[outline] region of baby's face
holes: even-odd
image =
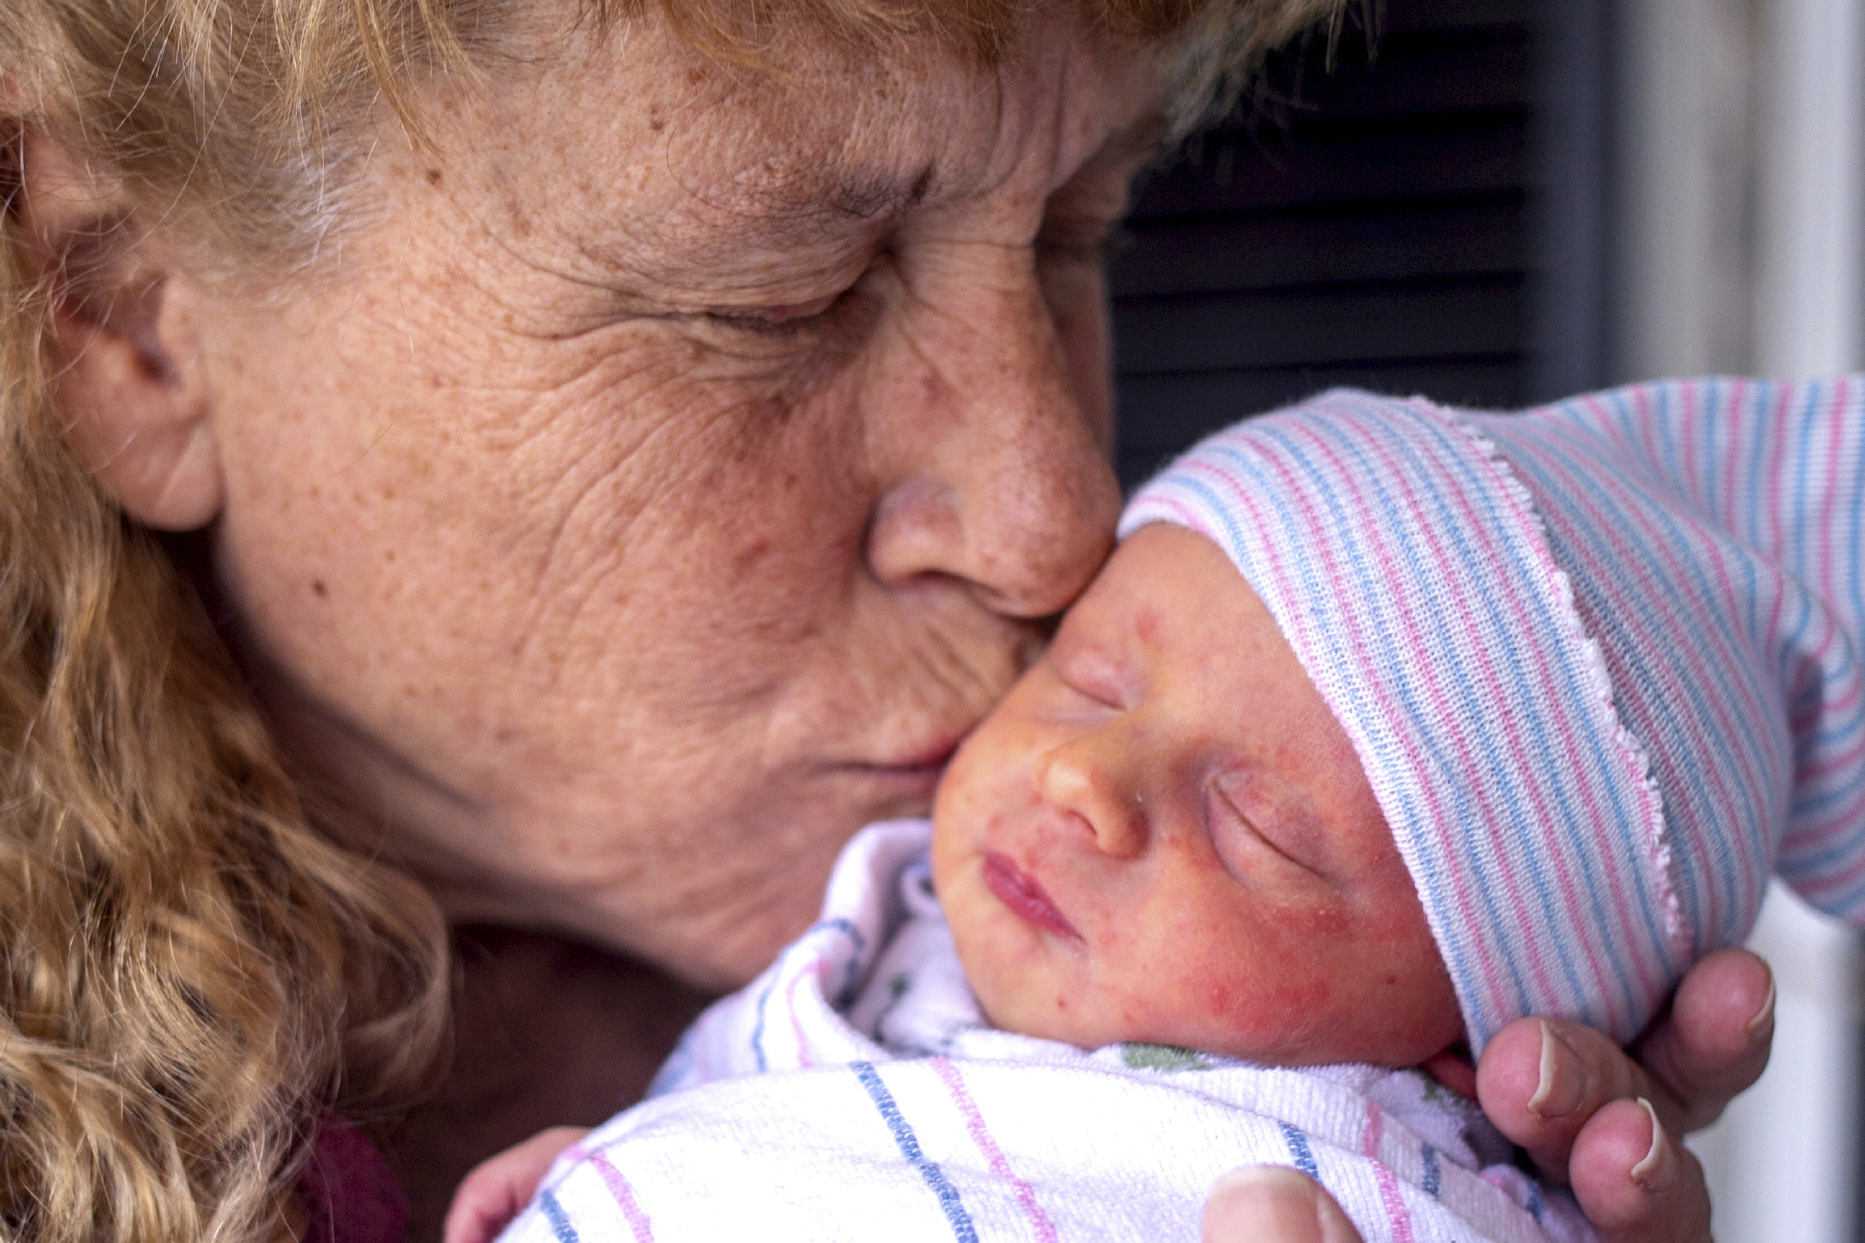
[[[1148,525],[1126,541],[1065,619],[1053,645],[958,751],[938,794],[933,855],[934,874],[969,978],[987,1013],[1000,1027],[1089,1047],[1136,1039],[1280,1064],[1362,1061],[1416,1065],[1462,1037],[1459,1008],[1412,883],[1350,743],[1253,590],[1212,542],[1180,526]]]

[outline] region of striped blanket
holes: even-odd
[[[1088,1051],[990,1029],[965,985],[924,861],[929,826],[922,820],[873,825],[852,841],[835,868],[821,919],[748,988],[714,1005],[687,1033],[645,1103],[612,1119],[560,1159],[533,1202],[502,1236],[505,1243],[577,1243],[736,1239],[917,1241],[1197,1240],[1205,1192],[1218,1174],[1243,1163],[1277,1163],[1302,1168],[1334,1194],[1370,1242],[1524,1243],[1589,1237],[1571,1201],[1547,1194],[1507,1162],[1508,1150],[1472,1106],[1418,1073],[1363,1066],[1269,1069],[1164,1046],[1128,1044]]]

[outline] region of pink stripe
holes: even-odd
[[[1362,1140],[1362,1152],[1372,1163],[1383,1206],[1392,1229],[1394,1243],[1416,1243],[1408,1211],[1405,1206],[1394,1173],[1380,1157],[1380,1141],[1383,1129],[1383,1115],[1379,1106],[1369,1102],[1367,1123]]]
[[[826,969],[826,962],[818,957],[811,965],[814,970],[799,970],[790,980],[785,989],[786,1004],[797,1049],[798,1064],[805,1068],[812,1067],[815,1063],[812,1047],[808,1039],[796,1001],[796,992],[800,984],[811,977],[821,979]]]
[[[1774,434],[1771,438],[1770,451],[1765,471],[1767,506],[1770,523],[1769,535],[1765,547],[1777,554],[1783,547],[1783,524],[1785,519],[1782,492],[1784,476],[1783,463],[1786,452],[1786,441],[1792,395],[1795,391],[1795,385],[1781,384],[1778,390],[1779,394],[1772,420]]]
[[[1005,1155],[991,1134],[957,1067],[946,1058],[933,1058],[930,1063],[944,1084],[965,1121],[969,1133],[984,1156],[993,1174],[1013,1186],[1017,1200],[1040,1243],[1057,1243],[1057,1230],[1038,1201],[1031,1185],[1015,1175]]]
[[[635,1243],[653,1243],[654,1238],[649,1217],[639,1205],[626,1179],[601,1151],[589,1153],[588,1161],[597,1171],[604,1184],[619,1207],[632,1232]]]

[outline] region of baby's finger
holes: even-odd
[[[443,1226],[443,1243],[490,1243],[530,1200],[557,1157],[589,1134],[588,1128],[559,1127],[547,1129],[477,1165],[463,1180],[455,1192]]]
[[[1574,1141],[1595,1111],[1613,1100],[1655,1096],[1648,1075],[1606,1036],[1582,1025],[1561,1020],[1533,1018],[1518,1020],[1497,1033],[1485,1050],[1477,1072],[1478,1103],[1505,1137],[1527,1150],[1540,1168],[1560,1182],[1569,1182],[1568,1163]],[[1670,1106],[1669,1097],[1661,1095],[1664,1109]]]
[[[1623,1100],[1609,1104],[1595,1113],[1576,1139],[1571,1166],[1575,1196],[1604,1243],[1711,1243],[1710,1204],[1700,1163],[1659,1121],[1657,1112],[1644,1100]]]
[[[515,1215],[522,1203],[508,1184],[497,1172],[482,1165],[471,1172],[456,1190],[443,1225],[443,1243],[490,1243]]]
[[[1331,1196],[1302,1173],[1285,1166],[1264,1165],[1238,1168],[1222,1176],[1213,1185],[1203,1218],[1202,1243],[1362,1243],[1362,1237]]]
[[[1643,1039],[1636,1052],[1664,1095],[1653,1099],[1667,1125],[1683,1133],[1708,1125],[1718,1117],[1731,1098],[1753,1085],[1767,1065],[1773,1036],[1774,982],[1766,962],[1745,950],[1733,949],[1714,952],[1695,965],[1680,984],[1670,1014]]]

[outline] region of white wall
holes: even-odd
[[[1770,895],[1752,944],[1775,967],[1777,990],[1777,1033],[1769,1069],[1758,1087],[1737,1100],[1718,1124],[1689,1140],[1709,1175],[1717,1243],[1837,1243],[1858,1238],[1857,1169],[1859,1158],[1860,956],[1854,935],[1813,912],[1779,885]]]
[[[1865,362],[1865,276],[1862,270],[1861,143],[1865,138],[1865,0],[1626,0],[1617,33],[1612,366],[1618,380],[1715,371],[1789,377],[1860,368]],[[1775,965],[1778,984],[1777,1035],[1770,1070],[1718,1125],[1691,1141],[1710,1172],[1718,1243],[1842,1243],[1859,1237],[1861,1005],[1859,940],[1778,890],[1771,895],[1753,942]]]

